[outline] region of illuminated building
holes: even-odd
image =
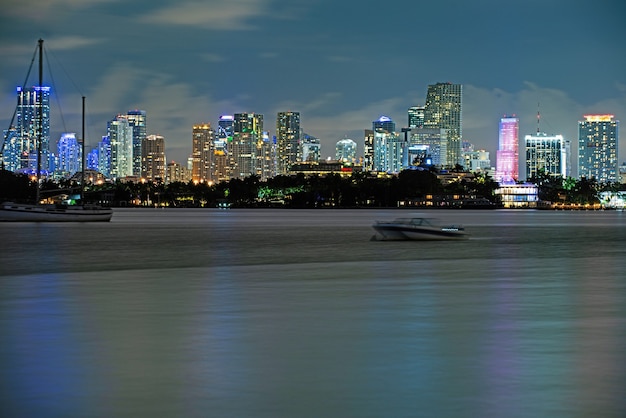
[[[519,141],[518,137],[519,131],[519,122],[518,118],[512,117],[504,117],[500,119],[499,128],[499,145],[497,153],[496,170],[495,180],[501,184],[511,184],[517,181],[519,177]]]
[[[417,166],[425,164],[441,167],[445,167],[449,166],[448,157],[448,130],[439,128],[415,128],[410,131],[409,142],[407,152],[407,159],[405,162],[405,167],[412,166]]]
[[[142,151],[142,172],[141,176],[151,181],[165,181],[165,170],[166,166],[165,151],[165,140],[163,136],[157,135],[148,135],[144,140],[141,147]]]
[[[219,119],[218,124],[218,128],[216,137],[219,139],[224,139],[231,142],[233,134],[234,118],[232,115],[222,115]]]
[[[194,125],[192,129],[192,180],[195,182],[205,182],[214,181],[212,169],[213,164],[215,135],[210,123],[204,123],[202,124]]]
[[[499,195],[504,208],[536,208],[538,204],[538,186],[532,184],[526,183],[524,184],[512,184],[502,185],[495,190],[495,194]]]
[[[61,173],[61,176],[68,177],[77,172],[82,170],[81,164],[82,156],[81,146],[77,140],[75,133],[63,133],[57,143],[57,148],[58,166],[56,171]]]
[[[579,127],[578,150],[578,173],[579,177],[594,178],[600,183],[618,182],[618,127],[619,121],[613,120],[614,115],[605,114],[603,115],[584,115],[585,120],[578,123]]]
[[[421,128],[424,126],[425,110],[425,106],[413,106],[408,109],[408,128]]]
[[[554,177],[559,176],[563,178],[567,178],[567,149],[566,142],[562,135],[548,135],[545,133],[537,133],[534,135],[525,135],[526,164],[526,180],[537,177],[541,172]]]
[[[36,170],[37,164],[37,143],[41,134],[41,145],[40,143],[42,170],[47,168],[46,164],[49,154],[50,126],[50,87],[36,87],[25,88],[17,87],[16,125],[5,132],[5,140],[3,152],[3,159],[6,169],[14,171],[25,169]]]
[[[424,127],[428,128],[447,129],[447,154],[446,161],[448,166],[453,167],[457,164],[463,164],[461,149],[462,125],[462,84],[439,83],[428,86],[424,113]]]
[[[103,136],[97,147],[97,163],[96,167],[89,167],[95,169],[101,173],[108,178],[112,175],[110,174],[111,166],[111,153],[110,136]]]
[[[264,151],[263,124],[263,115],[252,113],[238,113],[234,115],[233,141],[229,144],[229,161],[231,173],[231,178],[244,178],[257,174],[257,151]]]
[[[302,160],[305,162],[319,162],[321,149],[320,148],[320,139],[316,137],[304,133],[301,135],[302,139]]]
[[[119,115],[108,123],[107,129],[110,142],[110,176],[115,179],[119,179],[127,177],[133,176],[133,132],[126,115]]]
[[[355,163],[356,161],[357,143],[351,139],[345,138],[336,143],[336,160],[342,162]]]
[[[301,152],[302,152],[300,140],[300,113],[287,111],[277,113],[276,130],[277,164],[277,173],[283,175],[288,174],[291,165],[302,160]]]
[[[381,116],[379,119],[372,122],[374,131],[380,131],[390,133],[395,132],[396,127],[395,126],[395,122],[388,117],[386,116]]]
[[[187,183],[192,179],[191,172],[187,167],[180,164],[173,161],[168,163],[166,169],[166,183],[180,182]]]
[[[142,176],[142,162],[143,158],[142,145],[143,144],[147,134],[146,119],[146,112],[143,110],[131,110],[125,115],[132,131],[132,150],[133,156],[132,171],[134,176]]]

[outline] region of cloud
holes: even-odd
[[[227,1],[211,0],[180,3],[148,13],[139,20],[149,23],[172,25],[194,26],[216,30],[248,30],[256,27],[253,22],[269,14],[269,2],[262,0],[231,0]]]
[[[118,2],[120,0],[92,0],[88,1],[80,0],[48,0],[44,1],[38,0],[9,0],[9,5],[4,5],[0,9],[0,15],[3,19],[20,19],[39,22],[48,20],[52,16],[60,14],[68,14],[75,10],[80,9],[92,8],[102,3]]]

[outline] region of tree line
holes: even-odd
[[[396,207],[399,201],[417,201],[434,196],[451,196],[489,201],[495,208],[500,204],[499,197],[495,192],[499,185],[489,175],[482,173],[466,173],[459,180],[443,183],[434,169],[415,170],[405,170],[396,175],[379,177],[360,172],[345,176],[334,173],[322,176],[298,174],[291,176],[277,176],[264,181],[255,176],[215,183],[177,182],[172,183],[119,181],[100,184],[86,184],[84,191],[84,201],[116,206],[220,207],[266,207],[313,208]],[[625,185],[613,184],[609,185],[599,184],[594,180],[556,177],[541,173],[535,178],[529,180],[539,187],[539,199],[543,201],[591,204],[598,202],[598,192],[607,190],[618,191]],[[2,170],[0,174],[0,201],[26,202],[35,200],[36,183],[26,176]],[[41,196],[78,193],[79,187],[77,183],[67,180],[56,181],[45,180],[40,184]]]

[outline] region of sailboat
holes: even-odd
[[[40,204],[41,157],[42,129],[43,124],[42,95],[39,93],[39,125],[37,142],[36,197],[34,204],[27,204],[11,202],[4,202],[0,204],[0,221],[37,222],[107,222],[111,220],[113,213],[111,208],[84,203],[85,159],[85,128],[84,115],[85,100],[83,96],[83,116],[82,127],[83,131],[82,148],[82,176],[80,186],[80,204],[75,205],[59,204]],[[42,90],[43,78],[43,40],[39,39],[38,43],[39,61],[39,89]]]

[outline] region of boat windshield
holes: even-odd
[[[438,223],[436,219],[432,218],[397,218],[393,223],[403,224],[407,224],[419,226],[433,226],[437,224]]]

